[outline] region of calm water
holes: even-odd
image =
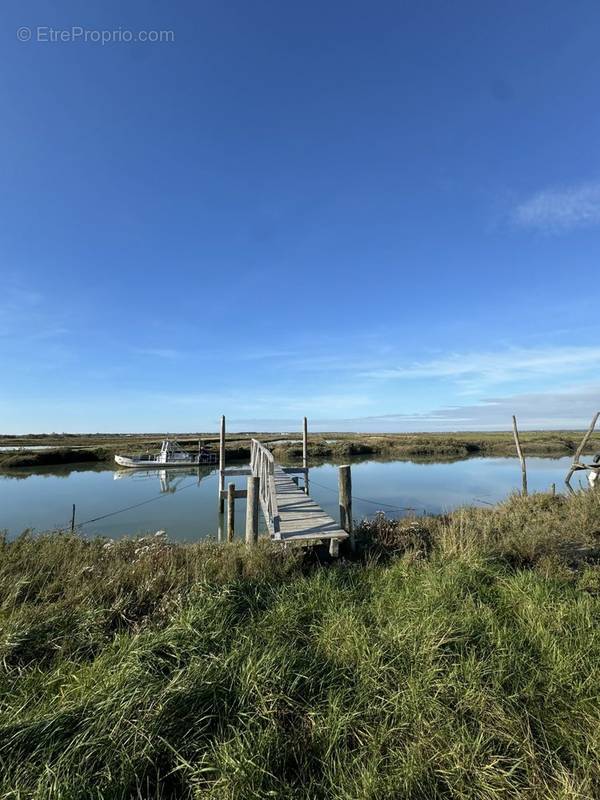
[[[84,467],[72,470],[64,467],[50,467],[34,474],[21,471],[10,476],[0,473],[0,530],[6,529],[12,537],[28,527],[39,531],[70,524],[72,503],[76,504],[76,522],[83,522],[133,505],[137,507],[85,525],[83,532],[114,537],[164,529],[172,539],[190,540],[217,535],[217,472],[206,467],[200,474],[197,470],[142,471],[126,472]],[[355,518],[373,515],[379,509],[391,515],[407,514],[412,507],[418,513],[447,511],[461,505],[494,503],[520,487],[520,466],[516,458],[475,458],[451,463],[417,463],[402,461],[364,461],[352,464],[352,472]],[[547,490],[553,482],[561,489],[571,458],[556,459],[528,458],[529,491]],[[310,470],[310,494],[333,516],[337,516],[337,466],[326,464]],[[245,501],[237,500],[236,531],[243,534]],[[245,486],[245,477],[231,478],[240,489]],[[573,484],[577,488],[579,479],[576,474]]]

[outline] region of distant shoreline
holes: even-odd
[[[466,458],[476,456],[516,456],[512,433],[507,431],[491,432],[475,432],[371,434],[327,433],[309,434],[309,459],[316,461],[332,458],[371,456],[390,458]],[[21,436],[0,436],[0,447],[22,447],[46,445],[48,449],[24,452],[14,451],[0,452],[0,468],[8,469],[57,464],[80,463],[113,463],[115,453],[137,453],[156,450],[167,434],[32,434]],[[278,460],[295,462],[302,457],[301,437],[296,433],[237,433],[226,436],[226,454],[228,459],[237,460],[249,457],[250,439],[254,436],[269,444]],[[561,456],[573,454],[581,441],[582,431],[553,431],[524,431],[520,434],[525,456]],[[191,450],[197,449],[199,439],[208,448],[217,449],[217,437],[215,433],[195,434],[176,434],[175,438]],[[600,431],[591,436],[585,451],[586,455],[600,450]]]

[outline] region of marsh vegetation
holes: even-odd
[[[388,520],[381,516],[359,527],[359,554],[335,564],[319,562],[318,553],[285,552],[266,542],[248,551],[243,545],[171,544],[163,536],[117,542],[57,534],[3,541],[0,554],[0,652],[3,688],[0,709],[0,796],[8,798],[311,798],[548,798],[591,798],[600,795],[600,705],[600,574],[596,549],[600,533],[600,496],[589,492],[565,498],[542,494],[512,498],[493,509],[464,508],[446,516]]]
[[[487,432],[373,434],[329,433],[309,434],[309,458],[313,461],[354,456],[371,456],[395,458],[464,458],[474,456],[504,456],[516,454],[511,431]],[[0,468],[14,468],[53,464],[88,462],[112,462],[116,453],[140,453],[158,450],[162,438],[166,438],[169,434],[86,434],[45,434],[24,436],[0,436],[0,447],[5,446],[24,448],[43,445],[49,449],[42,451],[28,452],[0,451]],[[302,455],[302,446],[299,434],[248,433],[228,435],[226,445],[227,459],[249,459],[251,437],[256,436],[269,445],[276,457],[283,461],[299,461]],[[526,455],[556,456],[573,454],[581,439],[581,431],[526,431],[521,433],[521,439]],[[218,440],[215,434],[205,433],[177,434],[176,438],[192,451],[197,448],[200,438],[209,449],[218,450]],[[591,437],[585,452],[590,453],[600,450],[600,431]]]

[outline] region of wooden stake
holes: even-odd
[[[258,540],[259,514],[260,478],[257,476],[249,476],[247,479],[247,491],[246,522],[245,539],[248,546],[254,545]]]
[[[339,502],[340,522],[342,529],[349,533],[351,547],[353,551],[355,547],[353,532],[352,509],[352,499],[351,468],[348,464],[339,467]]]
[[[74,503],[72,506],[71,532],[72,533],[74,533],[75,529],[75,515],[76,507]]]
[[[224,414],[221,418],[220,427],[219,458],[219,480],[218,485],[219,507],[219,513],[224,514],[224,499],[221,494],[224,489],[224,476],[223,472],[225,468],[225,437],[226,435],[225,420]]]
[[[307,417],[303,417],[303,467],[306,471],[308,469],[308,438]],[[304,474],[304,490],[307,495],[309,494],[308,472],[307,471]]]
[[[228,484],[227,505],[227,538],[228,542],[232,542],[234,538],[235,528],[235,484],[232,483]]]
[[[528,493],[527,482],[526,463],[521,446],[517,426],[516,416],[513,415],[512,419],[513,421],[513,430],[517,453],[521,463],[522,479],[522,492],[523,496],[527,496]]]
[[[565,480],[568,485],[573,473],[576,469],[576,465],[579,461],[579,459],[587,443],[595,428],[600,412],[597,412],[594,416],[588,430],[584,436],[574,456],[573,462]]]

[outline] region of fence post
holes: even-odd
[[[340,521],[342,529],[349,533],[350,539],[350,544],[353,551],[355,548],[355,544],[353,531],[352,510],[352,496],[351,469],[350,465],[344,465],[339,467],[339,503]]]
[[[307,419],[306,415],[303,419],[303,458],[304,478],[304,490],[307,495],[309,494],[308,467],[308,436]]]
[[[513,415],[512,419],[513,423],[513,432],[518,456],[521,464],[522,478],[522,495],[527,496],[528,492],[526,466],[525,458],[522,451],[517,426],[516,416]]]
[[[235,484],[232,483],[228,484],[227,497],[227,538],[228,542],[232,542],[234,538],[235,528]]]
[[[221,493],[224,489],[224,476],[223,472],[225,468],[225,416],[222,414],[220,425],[219,459],[219,479],[218,483],[219,503],[219,513],[224,514],[224,498]]]
[[[258,476],[250,475],[247,480],[246,528],[245,533],[246,544],[250,546],[255,544],[258,540],[259,512],[259,502],[260,480]]]

